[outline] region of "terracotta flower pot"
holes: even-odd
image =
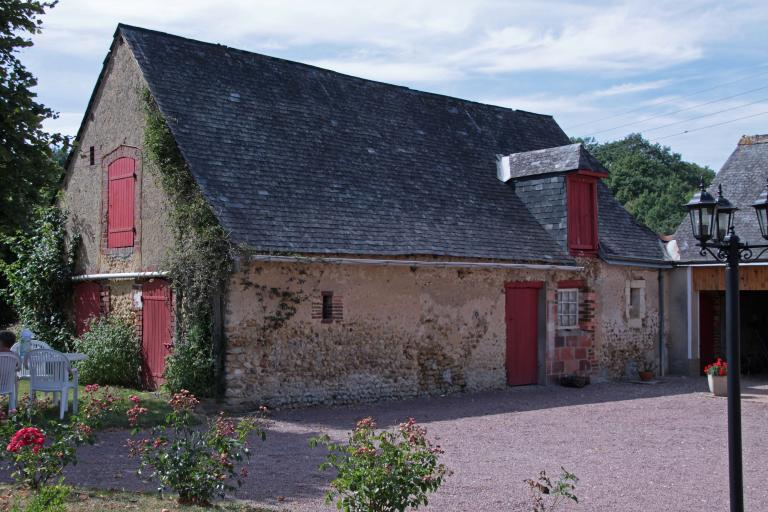
[[[639,374],[640,380],[645,382],[650,381],[653,379],[654,375],[655,374],[651,371],[640,371]]]
[[[710,391],[716,396],[727,396],[727,376],[713,375],[707,375],[708,379],[708,383]]]

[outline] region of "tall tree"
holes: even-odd
[[[41,17],[47,9],[52,8],[57,2],[49,2],[14,0],[0,0],[0,238],[28,228],[32,220],[35,207],[51,203],[62,169],[54,154],[54,148],[65,146],[67,141],[58,134],[50,135],[42,129],[43,120],[57,117],[54,112],[37,101],[33,89],[38,83],[17,57],[21,49],[32,46],[31,36],[40,33],[42,22]],[[0,301],[0,325],[12,320],[12,313],[4,302]],[[7,262],[13,258],[5,244],[0,240],[0,257]],[[8,284],[0,277],[0,287],[4,288]]]
[[[591,138],[583,139],[572,139],[576,142],[583,142],[589,151],[609,169],[609,176],[605,181],[615,197],[634,217],[661,235],[673,233],[685,215],[684,205],[697,188],[701,179],[708,185],[714,177],[714,171],[708,167],[684,161],[680,154],[672,152],[669,147],[653,144],[638,134],[630,134],[623,139],[602,144]]]
[[[0,5],[0,234],[8,234],[27,226],[34,207],[51,200],[61,173],[61,167],[54,157],[53,146],[62,144],[65,140],[59,134],[50,135],[42,129],[43,120],[57,117],[55,113],[36,100],[36,95],[32,90],[37,84],[37,80],[22,64],[17,55],[20,49],[32,46],[30,36],[40,32],[42,23],[41,17],[46,10],[54,6],[57,2],[48,2],[13,0],[1,0]]]

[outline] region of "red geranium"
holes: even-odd
[[[719,376],[727,376],[727,363],[720,358],[717,358],[716,362],[708,365],[704,369],[704,373],[708,375]]]
[[[27,427],[19,430],[14,434],[6,448],[10,452],[15,453],[25,446],[32,446],[33,453],[37,454],[45,441],[45,436],[37,427]]]

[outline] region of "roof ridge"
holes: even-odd
[[[121,23],[116,26],[118,31],[126,29],[168,37],[203,45],[218,47],[244,54],[253,55],[294,65],[318,70],[370,83],[411,91],[416,93],[445,98],[462,102],[480,105],[518,114],[549,118],[553,118],[552,114],[543,114],[467,99],[434,92],[415,89],[410,87],[377,80],[370,79],[348,74],[315,65],[247,50],[218,43],[214,43],[157,30]]]
[[[744,145],[763,144],[768,144],[768,134],[757,134],[753,135],[743,135],[737,144],[740,146]]]

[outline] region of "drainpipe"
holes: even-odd
[[[664,329],[665,319],[664,312],[665,308],[664,303],[664,275],[662,269],[658,269],[658,299],[659,321],[658,329],[659,357],[659,373],[662,377],[665,373],[663,364],[664,362]]]
[[[82,281],[103,280],[129,280],[139,278],[145,278],[164,277],[168,275],[168,271],[145,271],[141,272],[104,273],[76,275],[72,277],[72,281],[78,282]]]

